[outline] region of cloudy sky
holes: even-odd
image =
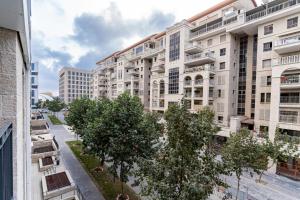
[[[112,0],[32,0],[32,56],[34,62],[39,62],[40,78],[39,76],[40,92],[51,92],[55,95],[58,95],[58,71],[65,66],[73,66],[88,69],[92,69],[97,61],[115,51],[122,49],[144,37],[163,30],[167,27],[177,22],[190,17],[218,3],[223,0]],[[256,0],[259,4],[261,0]]]

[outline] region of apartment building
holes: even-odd
[[[30,1],[25,0],[21,1],[17,0],[1,0],[0,3],[0,200],[31,200],[31,147],[29,122],[30,118],[30,69],[31,65],[30,42]]]
[[[75,99],[80,98],[85,96],[91,99],[92,91],[90,88],[90,85],[92,74],[90,71],[82,69],[70,67],[63,67],[59,72],[59,97],[67,104],[71,102]]]
[[[266,1],[262,6],[257,6],[254,0],[225,0],[209,9],[173,25],[162,32],[152,35],[129,47],[113,54],[97,62],[97,68],[93,71],[94,79],[97,77],[104,82],[92,81],[93,98],[102,97],[114,98],[122,92],[127,91],[134,95],[138,95],[147,110],[158,112],[163,112],[172,104],[178,103],[184,98],[191,112],[197,112],[205,106],[211,107],[215,113],[215,121],[222,128],[218,135],[222,137],[229,137],[230,132],[236,132],[242,127],[246,127],[259,137],[263,131],[268,130],[270,139],[274,140],[276,127],[291,136],[300,137],[300,26],[299,22],[300,12],[300,0],[280,0]],[[272,169],[272,171],[300,180],[300,160],[296,158],[287,163],[283,163]]]
[[[31,66],[31,108],[36,108],[36,104],[38,103],[39,97],[39,88],[38,71],[38,63],[32,63]]]

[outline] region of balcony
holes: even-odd
[[[184,82],[184,86],[187,87],[191,87],[192,85],[192,81],[190,80],[185,80]]]
[[[296,35],[296,36],[289,37],[280,39],[279,41],[275,42],[274,50],[279,54],[285,54],[287,53],[299,51],[300,43],[300,35]]]
[[[192,97],[192,93],[190,92],[186,92],[184,95],[185,98],[191,98]]]
[[[283,56],[279,58],[274,60],[273,62],[273,66],[284,65],[288,65],[293,64],[300,63],[300,55],[290,55],[288,56]]]
[[[199,53],[195,54],[187,55],[185,61],[185,65],[190,66],[202,65],[205,64],[215,62],[215,58],[214,58],[212,53]]]
[[[131,63],[126,63],[124,67],[126,69],[130,69],[134,68],[134,65]]]
[[[280,97],[280,107],[296,107],[294,108],[300,107],[300,98],[299,93],[295,95],[283,96]]]
[[[283,75],[281,78],[281,88],[300,88],[300,74],[297,74],[293,75]]]
[[[155,56],[160,52],[166,49],[165,48],[164,46],[163,46],[158,47],[153,49],[149,48],[145,50],[143,57],[146,58],[151,58]]]
[[[194,96],[194,98],[203,98],[203,93],[195,93]]]
[[[153,72],[164,72],[165,70],[165,66],[164,68],[165,62],[166,61],[160,61],[162,60],[158,61],[154,63],[153,62],[153,66],[151,70]]]
[[[193,73],[202,71],[206,70],[209,71],[213,71],[215,70],[214,66],[210,65],[206,66],[208,65],[202,65],[202,66],[187,68],[185,68],[184,73]]]
[[[223,28],[223,24],[222,19],[217,19],[218,22],[212,23],[211,23],[204,25],[204,27],[199,29],[199,30],[192,32],[191,31],[190,38],[192,40],[197,40],[202,38],[202,36],[210,36],[210,34],[208,33],[217,34],[215,33],[218,29],[219,32],[221,32],[223,31],[222,26]]]
[[[140,58],[141,58],[142,54],[143,56],[143,50],[142,52],[136,53],[132,53],[127,56],[127,59],[130,61],[134,61]]]
[[[195,86],[203,86],[203,79],[197,79],[199,80],[195,80]]]
[[[251,13],[246,15],[246,20],[244,21],[248,22],[259,19],[272,14],[280,11],[283,10],[296,6],[300,4],[300,0],[291,0],[293,1],[288,1],[281,3],[275,4],[279,1],[274,1],[269,3],[265,6],[266,8],[266,9],[263,7],[259,7],[257,8],[257,12]]]
[[[199,53],[203,51],[203,47],[198,43],[189,43],[185,45],[185,50],[183,50],[187,53],[192,54]]]
[[[279,116],[279,122],[283,123],[296,124],[300,124],[300,119],[299,112],[297,111],[289,111],[281,110]]]
[[[128,73],[130,75],[138,75],[139,73],[139,71],[135,70],[131,69],[133,70],[129,70]]]

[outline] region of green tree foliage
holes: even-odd
[[[40,109],[44,107],[44,106],[43,102],[40,98],[37,103],[35,105],[37,109]]]
[[[227,169],[228,170],[236,175],[238,181],[237,186],[237,191],[236,198],[237,200],[240,187],[240,183],[241,177],[244,172],[248,171],[252,174],[252,170],[257,171],[258,167],[257,165],[257,160],[264,161],[265,157],[260,157],[264,154],[260,145],[250,132],[250,131],[246,129],[242,129],[237,133],[231,134],[231,135],[226,144],[222,150],[222,159]]]
[[[296,156],[297,157],[296,153],[298,150],[298,145],[295,141],[288,139],[291,137],[287,135],[279,132],[281,131],[277,128],[276,130],[274,142],[272,142],[269,138],[267,133],[265,133],[266,137],[264,139],[261,143],[258,150],[257,158],[254,162],[254,170],[259,174],[259,178],[258,181],[261,182],[261,180],[263,173],[272,167],[280,161],[282,161],[286,162],[288,159]]]
[[[62,101],[57,97],[55,98],[51,101],[48,101],[46,104],[49,110],[55,113],[55,114],[63,109],[65,106],[64,102]]]
[[[137,173],[142,189],[142,195],[146,196],[150,199],[171,200],[187,199],[194,200],[207,199],[210,194],[212,194],[215,186],[225,184],[219,179],[219,175],[224,172],[223,164],[215,158],[217,157],[211,149],[211,142],[213,135],[218,131],[213,122],[214,114],[208,107],[199,113],[195,114],[191,114],[187,109],[185,105],[174,105],[169,108],[165,115],[166,124],[165,131],[165,140],[161,146],[152,157],[152,159],[145,160],[139,160]]]
[[[153,148],[158,141],[158,139],[160,132],[160,128],[156,115],[144,113],[142,104],[137,96],[132,97],[127,93],[118,96],[117,100],[111,101],[107,100],[102,103],[102,109],[101,114],[96,117],[88,126],[88,133],[84,138],[86,144],[92,152],[101,158],[102,164],[105,160],[109,165],[109,169],[114,177],[119,177],[122,183],[126,183],[131,172],[134,168],[135,163],[140,159],[148,159],[152,154],[155,148]],[[123,185],[122,187],[122,195],[123,193]]]
[[[92,115],[92,110],[96,111],[95,110],[95,102],[86,97],[76,99],[72,102],[69,105],[69,110],[68,114],[65,119],[67,123],[77,135],[83,136],[85,134],[88,122],[91,120],[93,120]],[[90,112],[88,111],[91,110]]]

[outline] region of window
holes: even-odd
[[[227,41],[226,40],[226,34],[222,35],[220,37],[220,43]]]
[[[262,68],[272,67],[271,66],[271,59],[265,59],[267,60],[263,60],[262,63]]]
[[[169,80],[168,91],[169,89],[168,93],[171,94],[178,94],[179,90],[179,68],[174,68],[169,70]]]
[[[169,60],[172,61],[178,60],[180,56],[180,32],[176,32],[178,33],[175,33],[171,35],[170,36],[170,45]]]
[[[267,86],[271,86],[272,79],[271,76],[267,76],[267,80],[266,84]]]
[[[271,101],[271,93],[266,93],[266,103],[270,103]]]
[[[288,19],[287,22],[287,27],[288,29],[291,28],[298,26],[298,17],[293,17],[295,18]]]
[[[221,50],[220,48],[220,56],[222,56],[226,55],[226,48],[222,48]]]
[[[212,39],[208,39],[207,42],[207,46],[211,46],[213,44],[213,40]]]
[[[261,93],[261,97],[260,102],[263,103],[270,103],[271,101],[271,93]]]
[[[140,46],[135,49],[135,54],[137,55],[143,52],[143,46]]]
[[[266,42],[268,43],[264,43],[263,46],[263,51],[271,51],[272,49],[272,42]]]
[[[261,97],[260,102],[263,103],[265,102],[265,93],[261,93]]]
[[[222,96],[222,90],[219,89],[218,92],[218,97],[221,98]]]
[[[223,123],[223,116],[218,116],[218,123]]]
[[[219,67],[220,71],[221,69],[225,69],[225,62],[221,62]]]
[[[264,27],[264,35],[267,35],[273,33],[273,24],[265,26]]]

